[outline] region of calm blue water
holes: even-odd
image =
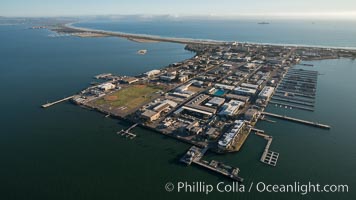
[[[178,37],[200,39],[207,39],[248,42],[286,44],[310,45],[342,47],[356,47],[356,21],[320,21],[276,20],[270,20],[270,25],[261,25],[255,20],[147,20],[105,20],[77,23],[76,26],[114,31],[118,31],[130,33],[156,35],[167,37]]]
[[[48,30],[30,30],[23,26],[0,26],[0,62],[1,120],[0,135],[0,199],[8,200],[19,199],[39,200],[58,199],[82,200],[95,199],[247,199],[255,200],[264,199],[316,200],[355,199],[356,174],[354,170],[356,159],[355,137],[353,126],[356,112],[355,108],[356,62],[348,59],[318,61],[312,62],[317,70],[324,75],[319,76],[316,109],[313,113],[304,111],[276,108],[272,105],[268,109],[273,112],[284,114],[332,125],[332,129],[328,131],[279,120],[273,124],[266,122],[257,123],[259,127],[274,137],[271,149],[280,153],[278,164],[275,168],[264,165],[259,160],[265,145],[265,140],[255,135],[250,136],[240,152],[236,154],[218,155],[208,153],[206,159],[215,159],[240,168],[246,184],[259,181],[274,184],[290,184],[296,181],[303,183],[310,181],[326,184],[347,184],[351,187],[349,193],[299,195],[298,193],[213,193],[208,196],[202,193],[168,193],[163,189],[167,181],[203,181],[210,184],[215,184],[221,181],[229,182],[230,180],[195,166],[187,167],[177,162],[190,146],[137,127],[134,131],[139,135],[135,140],[129,140],[117,136],[115,132],[129,126],[129,124],[105,117],[101,114],[83,109],[69,103],[60,104],[45,110],[38,107],[44,102],[72,94],[88,86],[94,75],[105,72],[134,75],[192,57],[193,53],[185,51],[182,45],[167,43],[137,43],[118,38],[82,38],[72,37],[50,38]],[[148,53],[143,56],[135,54],[140,49],[148,49]]]

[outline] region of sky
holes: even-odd
[[[49,16],[73,16],[96,15],[131,15],[135,14],[146,15],[171,15],[176,17],[185,16],[200,16],[205,15],[214,16],[237,17],[251,17],[255,16],[274,17],[318,18],[343,18],[356,19],[356,0],[94,0],[1,0],[0,3],[0,16],[42,17]]]

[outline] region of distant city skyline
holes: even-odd
[[[170,15],[174,17],[189,16],[197,16],[228,17],[232,18],[237,17],[284,18],[317,18],[322,19],[326,18],[331,19],[356,19],[356,0],[340,0],[336,1],[324,0],[301,0],[297,1],[281,0],[251,0],[247,1],[237,0],[223,0],[219,1],[207,0],[197,0],[193,1],[185,0],[152,0],[148,1],[140,0],[123,1],[107,0],[96,1],[90,0],[78,0],[74,1],[68,0],[49,0],[45,1],[41,0],[2,0],[0,3],[0,16],[15,17],[35,17],[58,16],[78,16],[101,15]]]

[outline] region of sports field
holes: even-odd
[[[132,110],[130,109],[136,108],[146,102],[153,99],[153,97],[157,95],[156,92],[162,89],[156,86],[144,85],[133,85],[126,88],[124,88],[116,92],[107,95],[102,98],[98,99],[95,103],[97,105],[104,106],[102,105],[113,107],[127,107],[124,109]]]

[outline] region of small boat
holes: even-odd
[[[137,53],[141,55],[143,55],[147,53],[147,50],[145,49],[141,49],[143,50],[139,50]]]

